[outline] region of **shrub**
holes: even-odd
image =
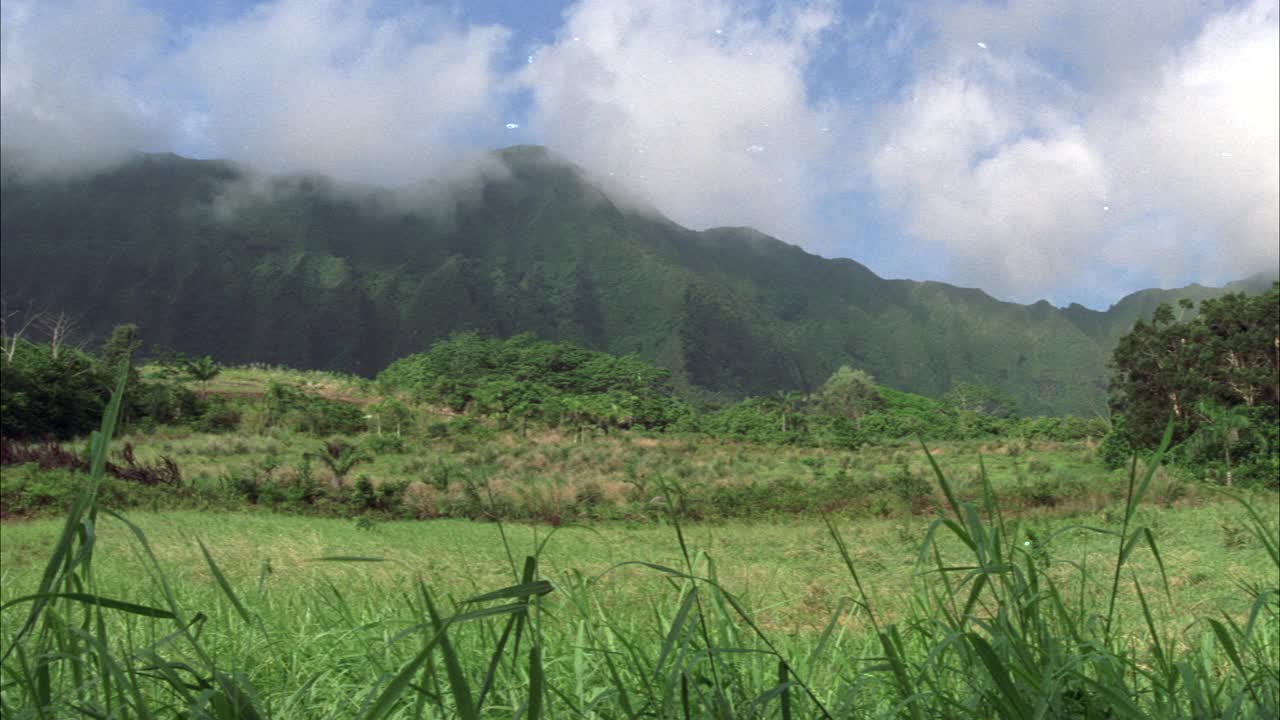
[[[105,403],[105,388],[111,384],[91,357],[75,350],[62,350],[55,359],[48,347],[14,339],[12,358],[6,353],[0,353],[0,434],[24,439],[51,436],[64,439],[86,434],[98,426]]]
[[[899,470],[894,479],[892,487],[894,494],[909,504],[913,512],[919,513],[927,509],[932,503],[932,486],[925,474],[904,463],[899,466]]]
[[[406,451],[406,444],[402,436],[389,434],[374,434],[366,437],[362,443],[363,448],[372,455],[401,454]]]
[[[241,410],[232,406],[225,400],[219,397],[214,397],[207,401],[202,411],[193,419],[192,426],[199,431],[213,433],[222,433],[233,432],[239,429],[242,418]]]
[[[1117,416],[1113,421],[1112,428],[1104,437],[1098,448],[1098,457],[1106,468],[1110,470],[1120,469],[1128,465],[1135,451],[1127,431],[1124,418]]]

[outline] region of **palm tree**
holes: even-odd
[[[335,439],[324,444],[323,452],[314,454],[331,470],[333,478],[333,486],[335,490],[340,489],[343,478],[357,465],[370,459],[359,447],[340,439]]]
[[[784,391],[780,390],[762,399],[761,404],[767,412],[777,412],[781,417],[781,430],[784,434],[790,430],[796,430],[798,425],[795,421],[804,408],[807,398],[803,393],[792,391]]]
[[[201,383],[201,397],[207,396],[207,383],[221,372],[221,366],[214,362],[211,356],[207,355],[200,358],[188,361],[185,366],[186,373],[194,379]]]
[[[1243,406],[1226,407],[1210,401],[1202,401],[1197,408],[1200,414],[1205,420],[1196,433],[1199,442],[1216,446],[1221,445],[1225,463],[1225,485],[1230,488],[1233,484],[1232,449],[1240,439],[1241,433],[1253,431],[1249,417],[1245,414]]]

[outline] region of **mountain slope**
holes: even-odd
[[[319,177],[256,179],[231,164],[149,154],[111,172],[69,183],[30,183],[7,175],[0,190],[5,295],[81,314],[86,329],[102,337],[113,323],[137,321],[150,343],[236,362],[257,361],[372,374],[393,360],[460,329],[503,336],[526,331],[617,353],[633,352],[672,369],[679,382],[727,397],[817,387],[840,363],[862,367],[891,387],[937,396],[959,381],[982,382],[1008,391],[1026,412],[1100,412],[1114,340],[1166,295],[1133,295],[1106,312],[1000,302],[975,289],[880,278],[855,261],[823,259],[744,227],[692,232],[656,215],[620,208],[572,167],[557,162],[538,147],[514,147],[496,154],[508,170],[460,194],[450,212],[415,210],[387,191],[341,187]]]

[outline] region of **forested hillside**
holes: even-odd
[[[730,398],[784,389],[813,390],[843,364],[865,370],[890,387],[938,397],[962,381],[987,385],[1011,395],[1024,413],[1093,413],[1103,411],[1110,355],[1117,339],[1161,302],[1209,297],[1221,291],[1194,286],[1183,291],[1143,291],[1105,311],[1000,302],[980,291],[937,283],[882,279],[855,261],[825,259],[743,227],[693,232],[658,216],[620,207],[572,167],[553,160],[539,147],[513,147],[497,153],[510,174],[494,174],[443,211],[413,205],[385,190],[340,187],[322,178],[256,178],[232,164],[151,154],[89,180],[32,183],[7,173],[2,188],[3,290],[10,305],[76,313],[81,332],[101,339],[118,322],[137,322],[148,344],[235,362],[257,361],[371,374],[459,329],[503,337],[523,332],[620,354],[633,353],[671,369],[676,385]],[[1234,290],[1264,290],[1270,279],[1260,278]]]

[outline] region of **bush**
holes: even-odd
[[[365,413],[354,404],[307,393],[299,386],[271,382],[263,399],[266,426],[276,426],[320,436],[342,434],[346,435],[357,434],[365,429]]]
[[[1124,418],[1116,416],[1113,420],[1112,428],[1103,438],[1098,450],[1098,457],[1107,469],[1114,470],[1125,467],[1130,463],[1135,451],[1127,431]]]
[[[218,433],[226,433],[238,430],[242,419],[242,413],[238,409],[231,406],[223,398],[213,398],[207,401],[203,410],[192,422],[193,428],[201,432]]]
[[[901,464],[894,480],[892,488],[894,493],[909,505],[914,513],[924,512],[932,503],[932,485],[929,479],[923,471],[917,471],[906,464]]]
[[[69,470],[58,468],[44,469],[33,463],[7,468],[0,476],[0,517],[28,516],[49,510],[58,511],[68,507],[81,490],[85,475]]]
[[[406,444],[403,437],[391,434],[367,435],[362,444],[365,450],[371,454],[376,455],[399,454],[406,452]]]
[[[0,352],[0,434],[24,439],[50,436],[65,439],[87,434],[99,425],[107,394],[106,389],[110,384],[89,355],[73,350],[63,349],[55,359],[48,347],[16,339],[12,360]]]
[[[463,333],[434,344],[429,351],[397,360],[379,374],[378,383],[386,390],[404,390],[420,401],[444,405],[456,411],[535,419],[554,424],[566,422],[604,427],[667,427],[689,411],[685,404],[674,397],[668,371],[631,356],[620,357],[567,344],[539,341],[527,333],[504,340],[483,338],[473,333]]]
[[[0,518],[29,516],[65,512],[83,489],[88,476],[77,470],[57,467],[44,469],[33,463],[7,467],[0,475]],[[172,505],[178,500],[189,497],[185,491],[175,493],[172,488],[144,485],[108,475],[99,487],[98,499],[106,507],[120,509],[141,506],[159,507]]]

